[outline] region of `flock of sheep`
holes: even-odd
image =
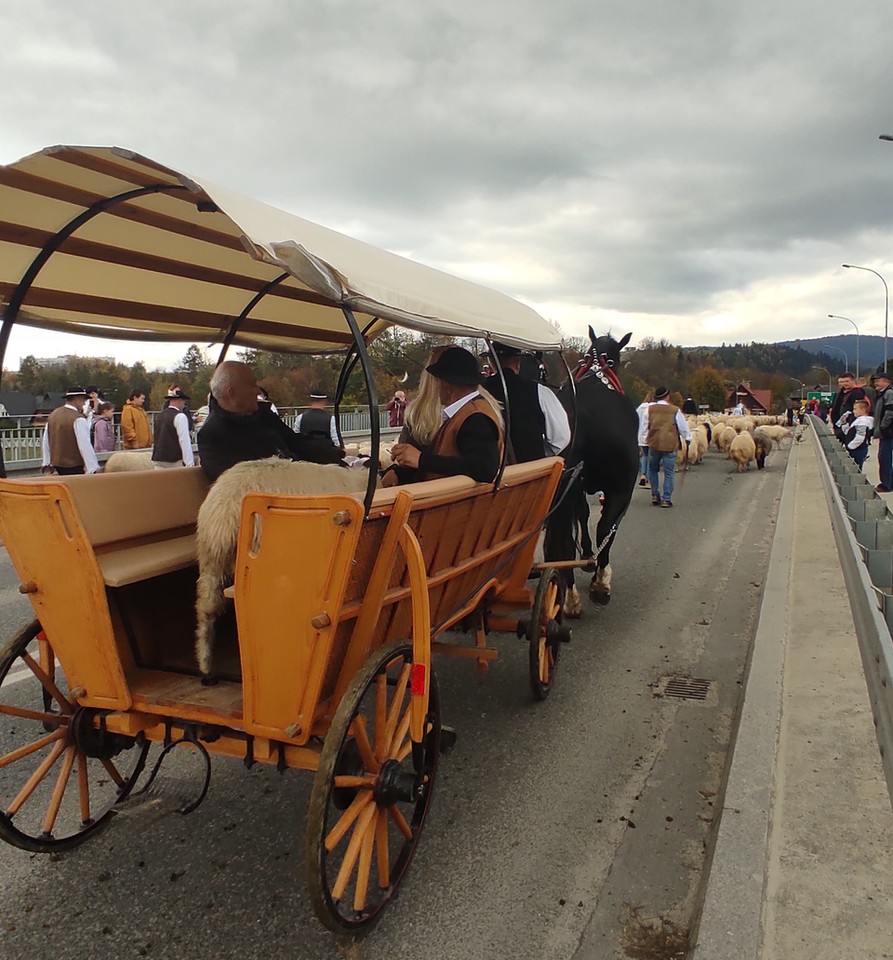
[[[792,431],[783,425],[783,419],[769,416],[732,416],[714,414],[696,418],[692,417],[687,418],[692,431],[692,439],[687,455],[689,464],[699,463],[708,449],[712,441],[718,451],[725,454],[735,465],[738,472],[748,471],[751,462],[755,462],[759,470],[764,468],[766,458],[775,444],[780,447],[784,440],[792,437]],[[677,468],[683,467],[686,460],[686,452],[683,446],[677,455]]]

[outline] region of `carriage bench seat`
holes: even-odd
[[[87,537],[93,547],[105,584],[112,587],[119,587],[192,566],[196,563],[195,527],[198,511],[211,485],[200,467],[138,471],[62,478],[69,488]]]

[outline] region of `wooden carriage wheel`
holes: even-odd
[[[440,747],[441,727],[438,693],[435,676],[431,675],[425,737],[418,771],[414,765],[409,731],[412,646],[403,641],[375,654],[354,678],[340,702],[324,744],[312,789],[307,819],[306,858],[312,903],[322,923],[334,932],[365,932],[395,894],[415,852],[432,796]]]
[[[538,585],[526,631],[529,648],[529,677],[534,698],[544,701],[550,693],[559,661],[561,644],[569,638],[569,630],[562,626],[565,587],[560,574],[555,568],[550,567],[543,570]]]
[[[29,852],[52,852],[76,847],[109,819],[115,803],[127,796],[143,768],[150,744],[104,731],[100,712],[77,705],[50,643],[37,621],[30,623],[0,655],[0,838]]]

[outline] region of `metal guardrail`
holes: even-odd
[[[818,457],[823,485],[828,499],[830,516],[852,612],[889,794],[893,803],[893,652],[893,514],[824,423],[815,416],[808,417],[824,456]]]

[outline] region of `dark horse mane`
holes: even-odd
[[[616,372],[620,365],[620,351],[631,338],[629,333],[619,341],[609,334],[597,337],[590,326],[590,346],[574,372],[574,383],[566,382],[557,392],[574,424],[574,438],[564,458],[569,469],[582,464],[582,471],[575,485],[554,512],[547,527],[544,551],[546,560],[574,559],[576,552],[574,528],[585,507],[584,493],[591,494],[602,491],[603,504],[596,531],[595,550],[603,544],[597,558],[597,570],[590,587],[590,593],[597,602],[606,603],[610,598],[610,576],[606,592],[599,589],[609,565],[610,549],[616,531],[631,502],[638,471],[638,418],[634,404],[623,393]],[[582,537],[584,557],[589,540],[588,529]]]

